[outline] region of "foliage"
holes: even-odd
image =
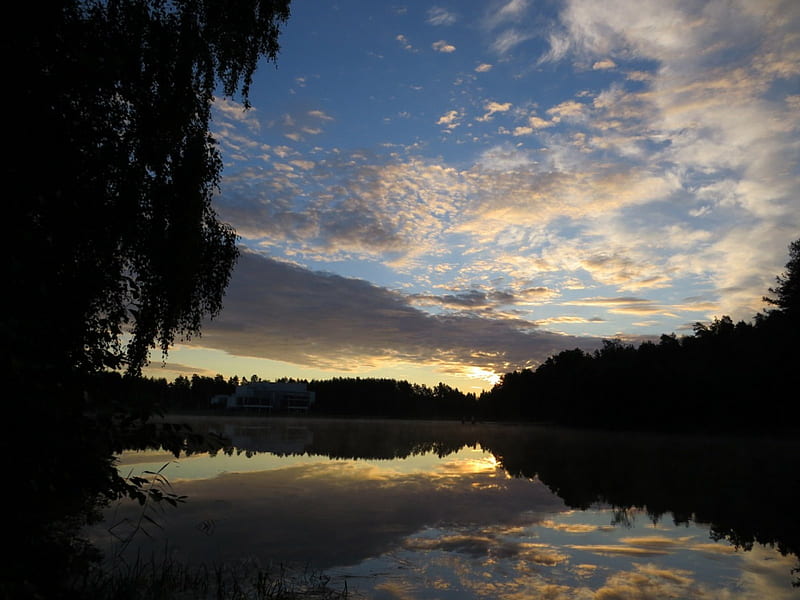
[[[116,472],[112,453],[132,441],[146,439],[180,447],[185,432],[161,430],[146,420],[158,406],[145,396],[122,399],[90,393],[92,375],[107,369],[138,375],[153,346],[166,352],[175,339],[198,335],[203,318],[217,314],[237,255],[235,231],[217,219],[210,203],[219,183],[222,164],[209,128],[213,94],[240,95],[246,106],[255,69],[260,59],[276,60],[280,28],[289,16],[288,0],[67,0],[60,2],[19,4],[5,39],[15,58],[10,61],[8,107],[13,116],[5,133],[13,151],[4,163],[5,180],[10,186],[3,279],[12,286],[0,319],[0,359],[8,384],[10,434],[4,437],[2,450],[26,455],[9,472],[23,507],[18,520],[20,545],[3,567],[3,592],[20,595],[44,594],[46,586],[56,586],[94,553],[74,535],[83,523],[97,516],[96,508],[111,499],[136,493],[137,486],[124,481]],[[48,560],[48,582],[38,575],[39,562]],[[45,443],[28,441],[27,436],[40,436]]]
[[[779,310],[791,315],[796,318],[800,310],[800,238],[791,243],[789,247],[789,259],[786,265],[786,270],[783,274],[776,277],[778,286],[769,289],[770,293],[775,294],[776,298],[766,297],[763,299],[770,304],[777,306]]]
[[[12,329],[16,351],[22,355],[25,338],[36,332],[53,341],[49,354],[83,371],[124,366],[137,374],[155,343],[165,352],[176,337],[198,334],[203,316],[217,314],[236,254],[235,233],[217,219],[210,202],[219,182],[222,163],[209,131],[210,110],[217,83],[227,96],[241,90],[245,103],[258,58],[276,59],[280,24],[288,18],[288,2],[260,0],[170,2],[166,0],[75,0],[30,7],[35,13],[11,27],[12,45],[26,59],[14,117],[21,126],[13,140],[16,158],[7,165],[7,181],[16,182],[9,221],[15,223],[10,270],[13,280],[30,287],[15,307],[24,311]],[[52,299],[59,299],[59,310],[53,310]]]

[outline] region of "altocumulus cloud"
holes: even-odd
[[[225,297],[225,308],[219,317],[205,326],[203,336],[197,343],[241,356],[252,356],[345,371],[379,366],[384,363],[402,361],[432,365],[449,372],[467,372],[474,367],[500,372],[532,365],[561,350],[578,346],[589,348],[598,346],[598,340],[560,335],[538,330],[533,323],[517,319],[493,318],[462,314],[430,314],[412,306],[407,296],[363,281],[309,270],[244,250]]]

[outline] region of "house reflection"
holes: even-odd
[[[251,453],[264,452],[280,455],[303,454],[313,445],[314,437],[312,429],[302,424],[281,423],[277,425],[273,424],[248,424],[247,420],[239,420],[222,424],[217,433],[230,442],[231,447]]]

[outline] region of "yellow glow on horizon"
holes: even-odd
[[[335,377],[390,378],[435,387],[440,381],[465,393],[487,391],[500,380],[501,375],[490,369],[473,366],[457,366],[436,362],[428,364],[403,362],[395,359],[377,358],[369,368],[333,370],[305,366],[269,359],[233,355],[223,351],[197,345],[176,344],[169,353],[166,366],[162,365],[158,357],[153,357],[153,362],[142,371],[145,376],[173,380],[180,375],[191,378],[192,374],[212,377],[218,373],[227,379],[234,375],[250,378],[255,373],[263,380],[273,380],[283,377],[292,377],[298,379],[329,379]]]
[[[496,385],[501,380],[501,375],[491,370],[481,368],[475,366],[471,366],[466,371],[466,376],[471,379],[479,379],[487,382],[492,386]]]

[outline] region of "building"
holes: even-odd
[[[222,395],[215,396],[211,401],[212,406],[223,406],[230,410],[251,410],[269,412],[307,412],[310,406],[314,403],[315,393],[307,390],[307,383],[285,383],[255,382],[238,386],[233,394],[228,396]]]

